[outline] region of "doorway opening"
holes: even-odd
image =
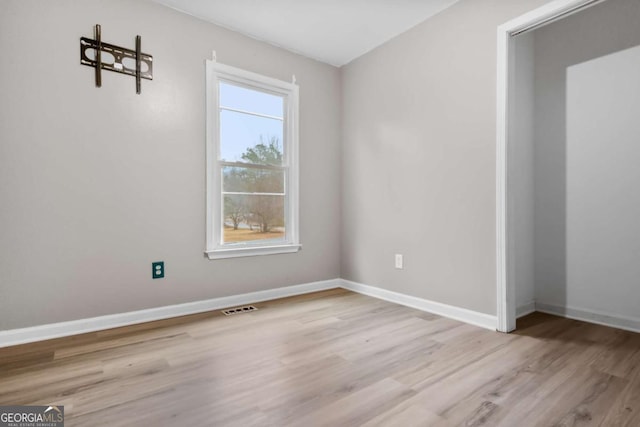
[[[509,150],[513,143],[512,127],[513,123],[512,117],[517,100],[514,96],[514,86],[517,37],[582,11],[607,0],[557,0],[501,25],[498,29],[497,100],[496,216],[497,294],[497,330],[503,332],[513,331],[516,327],[516,284],[514,232],[513,224],[520,219],[514,215],[510,198],[513,193],[515,181],[511,180],[509,166],[512,159]]]

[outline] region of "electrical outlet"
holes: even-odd
[[[398,269],[403,269],[403,255],[401,254],[395,254],[395,268]]]
[[[155,279],[164,278],[165,273],[164,262],[160,261],[158,262],[153,262],[152,265],[152,278]]]

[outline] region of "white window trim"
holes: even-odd
[[[298,108],[299,90],[297,84],[286,82],[212,61],[207,59],[206,64],[206,180],[206,248],[205,253],[209,259],[219,259],[298,252],[302,246],[299,240],[299,187],[298,146]],[[222,213],[221,173],[218,166],[219,148],[219,104],[218,83],[220,79],[286,96],[285,137],[283,143],[288,172],[285,184],[287,190],[286,221],[286,241],[281,244],[272,242],[225,245],[221,244],[221,228],[220,224]]]

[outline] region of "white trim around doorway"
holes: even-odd
[[[509,332],[514,330],[516,326],[516,315],[515,284],[509,278],[507,274],[511,267],[509,257],[512,248],[509,248],[507,222],[509,213],[507,209],[508,186],[507,177],[507,158],[509,115],[510,111],[509,98],[509,92],[511,80],[511,69],[510,65],[513,45],[512,41],[514,36],[536,29],[606,0],[556,0],[518,17],[499,26],[497,30],[497,98],[496,195],[496,251],[497,321],[496,330],[503,332]]]

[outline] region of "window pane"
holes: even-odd
[[[284,104],[284,97],[246,88],[223,82],[220,82],[219,88],[220,106],[235,109],[266,115],[283,118]]]
[[[223,186],[223,192],[230,192],[261,193],[284,193],[284,179],[285,175],[283,170],[275,170],[255,168],[232,167],[226,166],[222,168]]]
[[[224,195],[224,207],[223,240],[224,244],[244,242],[256,242],[263,243],[283,241],[285,237],[285,219],[284,214],[285,196],[249,195]]]
[[[267,118],[225,110],[220,110],[220,152],[221,160],[232,162],[245,162],[258,164],[281,165],[283,156],[283,124],[281,120]]]

